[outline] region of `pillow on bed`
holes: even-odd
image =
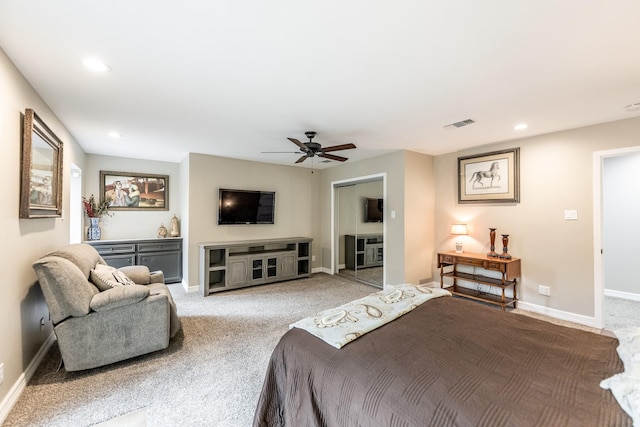
[[[95,268],[90,271],[90,279],[101,292],[115,287],[136,284],[122,272],[113,267],[102,264],[97,264]]]

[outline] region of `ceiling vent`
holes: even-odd
[[[471,119],[465,119],[467,120],[460,121],[444,126],[445,128],[449,128],[453,127],[458,128],[462,127],[475,123],[475,121]]]

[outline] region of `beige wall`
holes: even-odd
[[[432,281],[431,269],[434,253],[434,229],[435,189],[438,184],[435,180],[433,157],[411,152],[405,152],[406,163],[405,168],[405,195],[404,210],[405,232],[405,281],[414,284]]]
[[[0,360],[4,365],[4,380],[0,387],[0,402],[5,402],[12,387],[24,380],[23,374],[53,329],[48,319],[48,310],[39,287],[35,285],[35,274],[31,266],[32,262],[48,251],[67,244],[69,240],[69,171],[71,163],[84,167],[84,153],[54,114],[0,49],[0,142],[3,151],[0,160],[0,178],[4,184],[0,214],[0,223],[2,227],[2,244],[0,248],[1,269],[3,276],[0,282]],[[20,190],[21,138],[22,115],[26,108],[33,108],[64,144],[63,173],[63,218],[39,219],[18,219]],[[45,318],[46,324],[41,330],[40,318]]]
[[[318,210],[321,214],[320,222],[322,226],[320,243],[323,255],[322,266],[328,270],[331,266],[331,188],[333,182],[352,180],[378,174],[385,174],[386,195],[385,200],[385,268],[386,284],[411,283],[418,283],[431,277],[430,260],[433,253],[433,240],[424,223],[428,224],[433,221],[433,209],[428,209],[433,203],[434,192],[433,169],[433,158],[427,155],[403,151],[393,153],[357,162],[348,163],[322,171],[321,198]],[[406,183],[407,179],[415,179],[417,183]],[[407,251],[412,251],[409,257],[404,256]],[[395,212],[395,218],[391,218],[391,211]]]
[[[100,171],[159,174],[169,176],[169,189],[168,210],[146,211],[112,211],[113,216],[103,216],[100,221],[102,240],[137,238],[156,238],[158,227],[162,224],[169,228],[171,218],[175,214],[180,220],[183,216],[181,201],[183,191],[188,191],[188,187],[181,182],[180,163],[163,162],[99,155],[87,154],[86,169],[83,173],[83,177],[85,184],[85,195],[94,194],[98,199],[100,192]],[[87,222],[83,226],[83,239],[86,233]]]
[[[455,222],[467,222],[470,232],[464,249],[473,252],[487,252],[489,247],[488,227],[497,227],[497,233],[510,233],[509,252],[514,256],[522,258],[523,275],[520,295],[527,303],[586,316],[594,316],[593,207],[593,195],[592,176],[594,151],[640,145],[640,118],[630,119],[477,148],[435,157],[436,204],[435,211],[435,246],[437,251],[453,250],[453,238],[449,233],[450,225]],[[512,205],[496,204],[461,205],[457,203],[457,157],[513,147],[520,147],[520,181],[521,203]],[[566,209],[578,210],[578,221],[564,221],[563,214]],[[551,297],[538,295],[538,285],[551,286]],[[439,277],[434,266],[434,277]]]
[[[188,268],[185,279],[189,286],[197,286],[199,278],[199,243],[261,239],[266,238],[309,237],[313,238],[312,255],[317,257],[312,267],[319,266],[317,243],[319,239],[318,215],[317,208],[320,173],[303,168],[231,159],[199,154],[190,154],[188,161],[184,162],[180,167],[188,169],[189,181],[183,184],[189,191],[188,209],[189,215],[187,227],[183,229],[183,234],[188,235]],[[217,225],[218,188],[276,191],[275,225]]]

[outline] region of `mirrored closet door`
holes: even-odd
[[[383,284],[384,252],[384,240],[383,217],[384,207],[382,178],[369,181],[353,183],[336,188],[336,198],[338,230],[338,256],[339,274],[382,288]]]

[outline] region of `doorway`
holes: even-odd
[[[82,234],[83,226],[82,222],[83,218],[82,199],[82,172],[80,168],[74,164],[71,164],[70,172],[69,201],[69,243],[80,243],[82,240]]]
[[[640,204],[631,199],[628,191],[640,174],[640,146],[629,148],[595,152],[593,161],[594,171],[593,194],[594,230],[594,308],[595,326],[612,330],[629,326],[640,326],[640,321],[634,313],[640,308],[640,286],[626,278],[633,277],[632,269],[635,262],[628,257],[638,252],[638,229],[635,219],[640,211]]]
[[[385,178],[383,174],[342,181],[332,183],[332,270],[334,274],[338,274],[347,278],[382,288],[385,282],[385,221],[384,223]]]

